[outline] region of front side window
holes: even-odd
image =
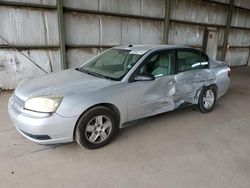
[[[178,67],[178,72],[182,72],[185,71],[198,69],[207,68],[208,64],[207,58],[201,56],[199,52],[187,51],[177,51]]]
[[[148,59],[146,61],[140,69],[139,72],[141,74],[145,74],[149,73],[155,76],[155,77],[159,77],[169,75],[173,72],[173,54],[170,50],[169,52],[160,52],[156,54],[155,54]]]
[[[84,72],[86,72],[95,76],[103,77],[115,80],[121,80],[125,75],[136,63],[142,55],[143,54],[137,54],[134,52],[130,50],[118,49],[111,49],[97,56],[93,59],[79,68],[78,70]]]

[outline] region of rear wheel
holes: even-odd
[[[204,87],[201,92],[199,97],[198,106],[199,110],[204,113],[206,113],[212,111],[215,105],[217,96],[216,93],[216,91],[214,87],[210,86],[208,87]]]
[[[92,108],[82,115],[77,124],[75,134],[76,142],[81,146],[90,149],[94,149],[102,147],[109,143],[115,136],[118,133],[119,127],[118,119],[116,115],[113,111],[106,107],[101,106],[97,106],[97,107]]]

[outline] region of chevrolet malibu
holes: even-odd
[[[70,142],[75,141],[81,146],[91,149],[99,148],[109,143],[117,134],[119,130],[127,125],[126,122],[174,110],[189,105],[196,105],[200,111],[204,113],[212,111],[217,100],[228,91],[230,80],[230,69],[224,63],[210,59],[206,54],[199,50],[192,48],[182,46],[160,45],[151,46],[145,45],[140,45],[134,46],[130,45],[128,46],[114,47],[93,58],[78,68],[65,70],[22,82],[16,89],[14,93],[10,98],[8,107],[10,116],[17,130],[25,137],[39,144],[50,144]]]

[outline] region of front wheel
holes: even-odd
[[[201,112],[206,113],[212,111],[215,105],[217,96],[216,93],[216,89],[215,91],[214,87],[210,86],[208,87],[204,87],[201,92],[199,96],[198,107]]]
[[[108,108],[102,106],[98,106],[93,108],[92,108],[82,115],[79,120],[76,126],[75,137],[76,141],[79,145],[88,149],[96,149],[104,146],[110,142],[115,136],[118,132],[119,128],[119,125],[118,120],[116,115],[113,111]]]

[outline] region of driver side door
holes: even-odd
[[[174,54],[172,50],[159,51],[154,52],[147,57],[146,59],[138,68],[134,73],[131,78],[127,88],[128,94],[128,121],[157,114],[164,112],[173,110],[174,108],[173,96],[175,92],[175,86],[174,63]],[[136,77],[145,74],[152,74],[155,78],[155,80],[147,81],[135,81]]]

